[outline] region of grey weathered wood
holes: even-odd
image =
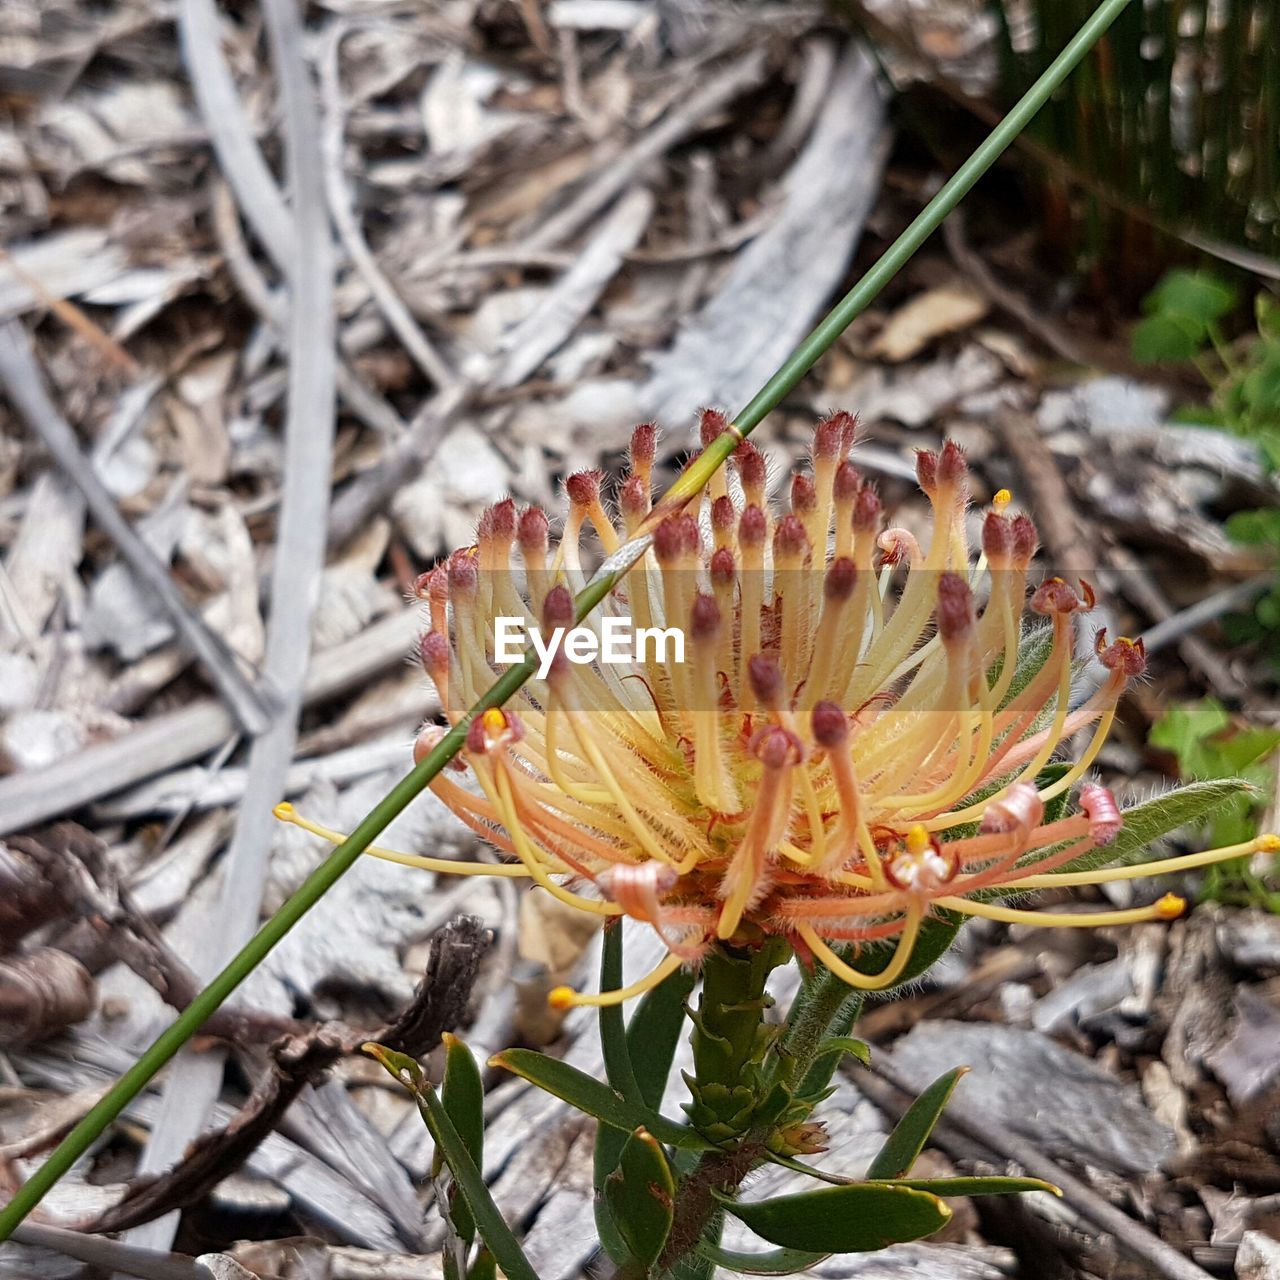
[[[683,323],[674,346],[653,360],[651,377],[641,391],[645,404],[659,420],[670,423],[686,422],[699,407],[708,403],[736,409],[786,357],[836,290],[879,188],[879,177],[885,156],[883,96],[872,61],[860,45],[850,44],[841,60],[809,140],[783,182],[783,207],[774,221],[736,256],[721,287],[701,310]]]

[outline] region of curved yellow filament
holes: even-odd
[[[1271,851],[1280,846],[1280,841],[1274,836],[1263,835],[1253,840],[1202,852],[1116,867],[1076,872],[1051,873],[1024,877],[1018,881],[1019,888],[1038,889],[1062,886],[1092,885],[1173,874],[1263,852]]]
[[[964,914],[1006,923],[1028,925],[1034,927],[1078,928],[1123,925],[1153,921],[1177,919],[1186,908],[1186,900],[1174,894],[1166,894],[1156,902],[1143,907],[1129,909],[1074,913],[1028,910],[1003,907],[988,903],[977,903],[964,898],[944,897],[936,899],[936,905]]]
[[[902,931],[898,938],[892,958],[884,970],[875,975],[862,974],[847,964],[819,936],[809,924],[801,923],[796,924],[796,931],[819,959],[837,976],[849,985],[861,990],[883,990],[897,981],[906,969],[918,936],[923,911],[920,904],[914,903],[907,908]]]
[[[683,961],[680,956],[672,954],[665,958],[646,976],[626,987],[594,994],[583,993],[566,986],[554,988],[548,995],[548,1003],[553,1007],[561,1010],[581,1006],[604,1007],[620,1004],[652,989],[681,967]]]
[[[466,862],[405,853],[371,845],[364,850],[365,854],[382,860],[450,875],[525,878],[530,877],[530,873],[522,864]],[[291,803],[283,802],[273,808],[273,814],[278,820],[300,828],[335,845],[341,844],[349,837],[345,834],[320,825],[299,815]]]

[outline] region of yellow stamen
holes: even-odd
[[[649,974],[627,987],[593,994],[579,992],[567,986],[556,987],[548,994],[548,1002],[554,1009],[565,1010],[579,1006],[605,1007],[620,1004],[654,988],[679,968],[683,962],[679,955],[670,955],[660,962]]]
[[[1002,488],[993,495],[992,502],[992,506],[997,513],[1002,513],[1012,500],[1012,495],[1009,489]]]
[[[1273,835],[1261,835],[1254,840],[1193,854],[1116,867],[1076,872],[1052,873],[1025,877],[1018,881],[1018,886],[1033,889],[1067,886],[1091,885],[1172,874],[1241,857],[1246,857],[1258,852],[1280,852],[1280,838]]]
[[[471,875],[522,878],[529,878],[530,872],[521,864],[471,862],[434,858],[401,852],[371,845],[364,850],[365,854],[387,861],[446,874],[467,876]],[[320,825],[301,816],[290,802],[281,802],[272,811],[278,820],[295,826],[338,846],[349,838],[346,834]]]
[[[1158,920],[1172,920],[1180,916],[1186,908],[1186,900],[1170,892],[1149,906],[1120,910],[1074,913],[1028,910],[1003,907],[988,903],[978,903],[963,898],[943,897],[936,899],[937,905],[960,913],[1012,924],[1021,924],[1036,927],[1056,927],[1077,928],[1132,924]]]
[[[881,990],[890,986],[900,978],[910,959],[918,935],[923,909],[916,903],[908,908],[893,956],[884,970],[874,975],[862,974],[848,965],[817,934],[810,925],[800,922],[796,923],[796,930],[817,957],[837,976],[849,985],[861,990]]]
[[[622,909],[617,904],[587,898],[567,890],[550,878],[544,860],[529,839],[517,814],[505,768],[477,769],[477,776],[484,791],[499,810],[521,860],[536,883],[562,902],[594,914],[610,916],[622,914]]]

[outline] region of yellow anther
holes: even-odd
[[[499,734],[507,728],[507,717],[501,709],[495,708],[490,708],[483,713],[482,722],[484,729],[490,734]]]
[[[1160,919],[1171,920],[1180,917],[1186,909],[1187,903],[1185,899],[1178,895],[1171,893],[1167,893],[1156,904],[1157,915]]]
[[[293,822],[295,815],[295,811],[294,807],[290,802],[282,801],[273,808],[273,814],[276,819],[288,823]]]
[[[1002,488],[993,495],[992,504],[997,513],[1002,512],[1009,505],[1012,500],[1012,494],[1008,488]]]
[[[1269,853],[1280,853],[1280,835],[1272,833],[1266,833],[1258,836],[1256,842],[1258,852]]]
[[[566,986],[560,986],[552,989],[547,998],[549,1006],[558,1010],[567,1010],[574,1006],[578,994],[573,988]]]
[[[914,856],[919,856],[931,848],[931,840],[930,833],[924,825],[918,823],[911,826],[905,834],[905,845],[907,852]]]

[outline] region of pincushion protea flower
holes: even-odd
[[[605,1004],[636,995],[718,943],[751,945],[774,934],[859,989],[885,988],[903,977],[923,925],[937,910],[1042,926],[1102,925],[1175,918],[1186,904],[1172,893],[1137,909],[1068,913],[1024,910],[990,901],[1002,891],[1025,891],[1156,875],[1280,846],[1274,835],[1227,849],[1106,870],[1069,868],[1115,839],[1123,819],[1109,790],[1087,779],[1127,684],[1145,670],[1143,643],[1098,632],[1094,646],[1107,678],[1077,709],[1070,709],[1076,620],[1094,607],[1093,589],[1052,577],[1027,592],[1037,533],[1002,490],[982,519],[979,554],[970,550],[967,469],[958,445],[917,453],[917,478],[933,510],[927,549],[905,528],[883,529],[880,498],[851,462],[855,420],[841,411],[817,425],[809,469],[792,476],[788,512],[770,510],[763,456],[746,440],[735,450],[733,474],[713,478],[697,515],[652,504],[653,425],[636,428],[615,522],[603,505],[598,472],[568,478],[569,517],[555,547],[546,513],[505,500],[482,515],[475,546],[458,551],[419,582],[431,616],[420,654],[451,722],[495,680],[495,618],[521,617],[547,634],[574,626],[573,592],[585,583],[584,558],[651,535],[644,558],[590,619],[629,615],[638,627],[681,627],[688,642],[683,663],[646,656],[626,667],[570,662],[562,650],[505,710],[489,710],[472,723],[457,768],[470,772],[476,789],[441,774],[432,789],[466,824],[516,861],[500,867],[397,856],[438,870],[522,875],[585,911],[646,921],[663,937],[670,957],[637,985],[592,996],[557,988],[553,1002]],[[889,941],[893,955],[876,975],[863,974],[833,948]],[[1066,739],[1093,730],[1080,758],[1045,784],[1044,770]],[[720,413],[703,412],[703,445],[730,427]],[[430,725],[418,740],[421,753],[443,733]]]

